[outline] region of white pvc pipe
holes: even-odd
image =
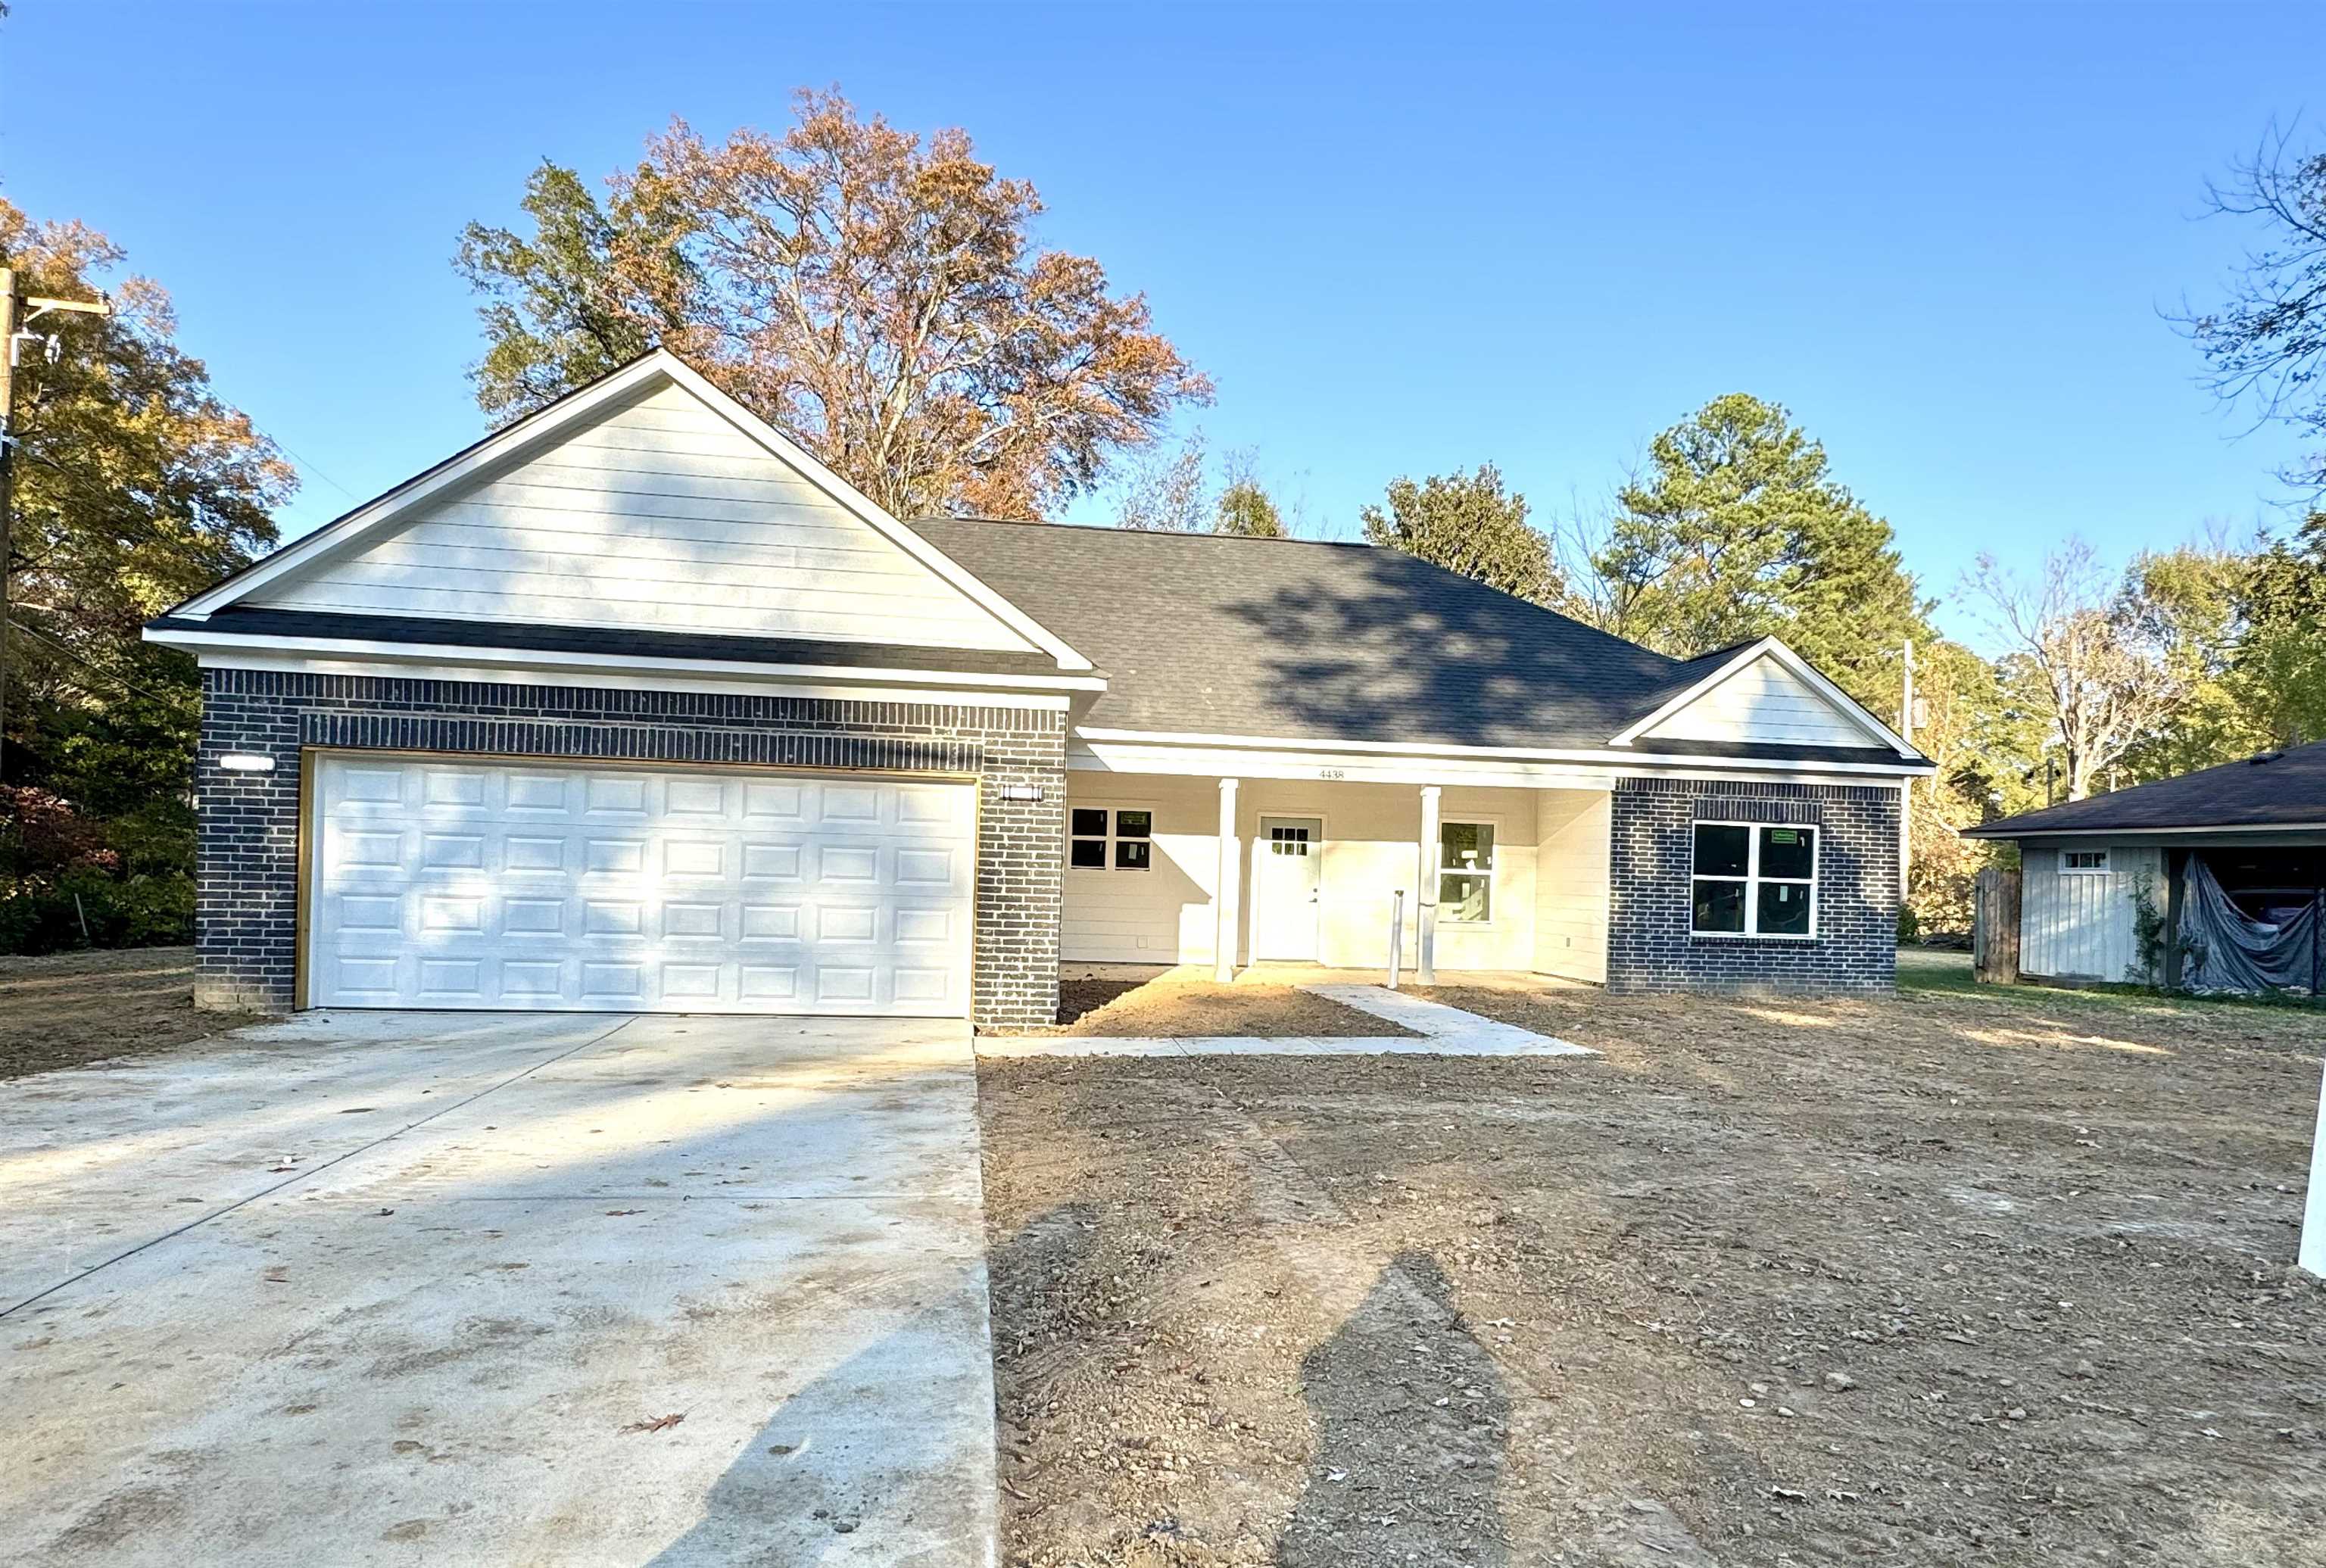
[[[1403,889],[1393,891],[1390,929],[1387,988],[1394,992],[1399,988],[1401,953]]]
[[[1237,805],[1239,781],[1233,777],[1218,780],[1219,800],[1217,889],[1215,895],[1215,982],[1225,984],[1233,981],[1238,946],[1238,898],[1240,870],[1240,829]]]
[[[2321,1085],[2318,1117],[2315,1127],[2298,1257],[2299,1267],[2316,1276],[2326,1278],[2326,1070],[2321,1070]]]

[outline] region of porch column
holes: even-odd
[[[1435,986],[1435,941],[1442,848],[1440,840],[1440,786],[1425,786],[1421,789],[1417,909],[1416,984]]]
[[[1214,897],[1215,920],[1215,979],[1223,984],[1233,980],[1237,950],[1240,838],[1237,803],[1240,780],[1222,777],[1218,784],[1220,798],[1218,837],[1218,884]]]

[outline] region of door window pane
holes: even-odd
[[[1695,830],[1694,873],[1698,876],[1744,877],[1749,869],[1750,830],[1743,825],[1719,824],[1698,824]]]
[[[1767,827],[1762,829],[1760,877],[1806,879],[1812,876],[1814,865],[1814,830],[1800,827]]]
[[[1742,880],[1698,880],[1694,884],[1695,904],[1693,927],[1698,932],[1743,932],[1745,929],[1745,883]]]

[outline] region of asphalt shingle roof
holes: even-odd
[[[1242,539],[977,519],[926,518],[910,524],[923,537],[1105,671],[1110,689],[1079,721],[1084,728],[1400,743],[1557,748],[1596,747],[1733,657],[1734,649],[1679,662],[1399,552],[1345,543]],[[1689,749],[1710,756],[1793,755],[1782,747],[1696,746]],[[1820,756],[1895,762],[1895,753],[1876,746]]]
[[[2326,741],[2290,748],[2268,760],[2248,759],[2055,806],[1964,830],[1967,836],[2011,839],[2041,837],[2052,831],[2152,830],[2180,828],[2308,826],[2326,823]]]

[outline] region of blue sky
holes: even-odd
[[[1496,461],[1546,519],[1602,499],[1655,431],[1732,389],[1782,401],[1828,447],[1837,474],[1892,522],[1927,591],[1947,594],[1978,550],[2024,564],[2073,532],[2115,553],[2181,541],[2211,520],[2240,531],[2286,519],[2270,476],[2292,441],[2215,406],[2161,309],[2209,296],[2248,236],[2200,214],[2202,184],[2280,117],[2309,109],[2326,22],[2319,6],[1391,7],[116,5],[15,0],[0,31],[0,190],[40,217],[77,216],[108,232],[176,296],[183,342],[303,469],[285,532],[311,527],[471,441],[483,428],[462,373],[479,351],[470,298],[448,262],[465,220],[510,220],[526,172],[544,155],[600,178],[676,114],[707,133],[784,124],[792,87],[832,84],[906,127],[966,126],[988,158],[1045,195],[1044,242],[1095,255],[1219,385],[1217,404],[1196,416],[1215,449],[1248,446],[1321,533],[1347,534],[1389,478]]]

